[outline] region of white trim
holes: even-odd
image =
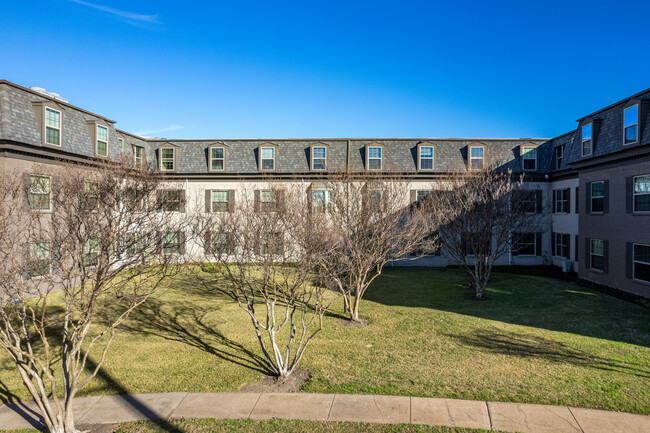
[[[327,146],[321,145],[313,145],[310,150],[311,168],[312,171],[323,171],[327,170]],[[319,150],[320,148],[324,149],[325,153],[324,157],[322,158],[315,158],[315,153],[314,150],[318,148]],[[314,163],[315,159],[323,160],[323,164],[324,168],[315,168]]]
[[[276,170],[277,165],[276,164],[276,150],[277,150],[275,146],[260,146],[260,151],[259,155],[260,161],[260,168],[259,166],[260,171],[272,171]],[[271,158],[263,158],[263,153],[264,149],[271,149],[273,153],[273,157]],[[273,162],[273,167],[271,168],[264,168],[264,160],[272,160]]]
[[[366,156],[367,170],[376,171],[381,171],[383,168],[383,146],[377,145],[368,145],[366,149],[367,154]],[[379,158],[375,157],[371,157],[370,154],[371,149],[379,149],[380,154]],[[375,161],[379,160],[379,168],[371,168],[371,160]]]
[[[645,174],[636,176],[633,177],[632,186],[632,209],[633,213],[639,214],[643,214],[644,215],[650,213],[650,210],[644,211],[642,211],[636,210],[636,203],[635,198],[637,195],[640,196],[650,195],[650,191],[646,193],[636,193],[635,190],[635,183],[637,178],[646,177],[650,177],[650,174]]]
[[[475,145],[477,146],[469,146],[468,152],[469,164],[469,169],[470,171],[483,169],[485,166],[485,146],[481,146]],[[482,150],[482,155],[479,159],[479,157],[473,157],[472,154],[472,149],[475,149],[473,148],[477,148]],[[472,160],[480,160],[481,162],[481,167],[479,168],[473,168],[472,165]]]
[[[517,257],[537,257],[537,232],[517,232],[518,238],[516,242],[517,250]],[[522,235],[532,235],[533,241],[532,243],[533,247],[533,254],[521,254],[519,246],[522,244],[520,240]],[[523,245],[531,245],[531,243],[527,242]]]
[[[210,146],[209,149],[209,171],[216,172],[220,172],[225,171],[226,163],[226,148],[223,146],[218,146],[214,145],[216,146]],[[213,157],[213,150],[216,149],[221,149],[223,154],[222,158],[217,158]],[[220,169],[217,168],[213,168],[213,161],[218,161],[221,160],[222,162],[222,168]]]
[[[435,171],[435,146],[430,144],[420,144],[418,147],[418,170],[423,171]],[[422,148],[431,148],[432,152],[432,157],[425,157],[426,160],[431,160],[432,168],[422,168],[422,163],[423,159],[422,154]]]
[[[217,189],[211,189],[210,192],[210,213],[223,212],[227,212],[230,205],[230,197],[229,190]],[[221,210],[214,210],[214,204],[217,203],[224,203],[224,201],[215,201],[214,198],[214,192],[225,192],[226,196],[226,200],[225,201],[226,205],[226,209],[225,211]]]
[[[639,246],[650,247],[650,245],[645,244],[633,243],[632,246],[632,258],[631,256],[632,264],[632,279],[639,282],[644,283],[650,283],[650,280],[647,280],[639,279],[635,277],[635,268],[634,264],[636,263],[640,263],[645,265],[650,266],[650,262],[637,262],[634,257],[635,256],[635,252],[634,250],[637,245]]]
[[[603,259],[603,265],[604,265],[605,255],[604,254],[604,240],[600,239],[596,239],[592,238],[591,240],[590,238],[589,260],[589,269],[595,271],[604,272],[604,266],[603,267],[603,269],[597,269],[593,267],[593,256],[602,257]],[[594,241],[598,241],[602,242],[603,250],[603,254],[594,254],[593,249]]]
[[[172,146],[164,146],[159,148],[160,154],[160,168],[159,166],[160,171],[164,171],[171,172],[175,171],[176,167],[176,148]],[[167,157],[163,157],[163,150],[168,150],[166,149],[171,149],[172,151],[172,168],[164,168],[164,161],[171,159]]]
[[[605,195],[604,186],[605,182],[603,181],[594,181],[596,182],[592,182],[591,181],[589,195],[590,193],[590,213],[595,213],[597,214],[604,213],[604,209]],[[595,184],[602,184],[603,186],[603,191],[602,196],[594,197],[593,190]],[[595,198],[598,199],[602,199],[603,201],[603,209],[598,211],[594,211],[593,201]]]

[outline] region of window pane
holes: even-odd
[[[212,148],[212,158],[224,159],[224,148]]]
[[[212,191],[212,200],[215,201],[219,201],[223,202],[224,201],[228,202],[228,191]]]
[[[324,147],[314,147],[313,150],[313,154],[314,158],[325,158],[326,156],[326,148]]]
[[[262,169],[267,170],[273,170],[274,168],[274,160],[272,159],[263,159],[262,162]]]
[[[634,181],[634,193],[640,193],[644,194],[646,193],[650,194],[650,175],[646,175],[648,176],[640,176],[635,178]]]
[[[634,210],[638,212],[649,212],[650,210],[650,194],[647,194],[643,195],[638,195],[634,197]]]
[[[637,140],[637,125],[632,126],[628,127],[625,130],[625,142],[627,143],[636,142]]]
[[[161,149],[161,154],[162,158],[171,159],[174,157],[174,149],[170,148],[165,148]]]
[[[600,270],[604,270],[604,258],[601,256],[596,255],[592,255],[591,258],[591,267],[594,269]]]
[[[369,147],[369,158],[381,158],[381,148],[379,147]]]
[[[586,125],[585,124],[582,128],[582,140],[590,140],[591,138],[592,125],[590,124]]]
[[[34,260],[49,259],[50,255],[49,246],[49,242],[37,242],[30,244],[30,259]]]
[[[328,206],[329,200],[329,191],[313,191],[313,201],[312,205],[314,210],[324,210]]]
[[[593,183],[592,184],[592,197],[603,197],[604,195],[604,183],[602,182],[595,182]]]
[[[262,159],[273,159],[274,157],[274,148],[262,148],[261,151],[261,155]]]
[[[46,126],[49,126],[55,128],[60,128],[60,113],[57,111],[53,110],[49,108],[46,108]]]
[[[648,264],[650,264],[650,245],[634,245],[634,261],[642,262]]]
[[[370,159],[369,162],[369,169],[374,170],[380,170],[381,168],[381,160],[379,159]]]
[[[592,254],[603,255],[604,251],[604,244],[602,240],[591,240],[591,252]]]
[[[638,104],[633,106],[625,109],[624,112],[624,126],[629,126],[638,123]]]
[[[472,147],[470,150],[471,154],[470,152],[472,158],[483,158],[484,153],[484,149],[481,147]]]
[[[42,176],[30,176],[30,193],[46,194],[50,194],[50,178]]]
[[[55,145],[59,145],[60,143],[60,131],[57,129],[55,129],[48,127],[46,129],[46,143]]]
[[[325,170],[326,168],[325,159],[314,159],[313,164],[313,169],[316,170]]]
[[[417,201],[420,201],[426,198],[432,194],[432,191],[430,190],[418,190],[416,193],[416,197]]]
[[[97,128],[97,138],[98,140],[107,141],[107,138],[108,132],[107,128],[100,125],[98,125]]]
[[[432,158],[433,156],[433,147],[429,146],[422,146],[424,147],[420,147],[420,156],[423,158]]]
[[[212,164],[211,166],[212,170],[223,170],[224,166],[224,161],[221,159],[214,159],[212,160]]]
[[[97,153],[100,155],[104,155],[104,157],[107,153],[107,145],[105,141],[98,141],[97,144]]]

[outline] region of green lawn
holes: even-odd
[[[486,293],[491,299],[486,301],[468,300],[462,273],[452,269],[390,269],[369,290],[361,307],[361,316],[371,321],[365,329],[339,326],[342,302],[336,302],[333,314],[326,318],[325,329],[313,342],[300,366],[313,376],[303,391],[330,393],[366,393],[493,400],[566,405],[650,414],[650,310],[558,279],[496,273]],[[116,339],[100,376],[78,395],[178,391],[234,391],[266,374],[260,358],[257,342],[246,314],[230,301],[203,294],[188,278],[178,278],[173,287],[136,311]],[[7,356],[0,354],[0,395],[1,399],[29,398]]]

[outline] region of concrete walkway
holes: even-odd
[[[74,413],[78,426],[97,424],[110,424],[132,420],[194,418],[243,418],[266,419],[273,418],[388,423],[407,423],[477,428],[529,433],[650,433],[650,416],[559,406],[395,396],[297,393],[287,394],[269,393],[165,393],[161,394],[116,395],[75,398]],[[0,429],[15,429],[41,426],[38,412],[33,402],[20,402],[0,406]]]

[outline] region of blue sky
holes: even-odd
[[[644,23],[650,14],[650,2],[644,1],[432,1],[238,1],[186,2],[106,0],[7,1],[0,9],[1,22],[0,77],[25,86],[39,86],[60,94],[73,104],[116,120],[118,128],[145,135],[172,138],[399,137],[553,137],[575,128],[575,119],[650,86],[650,35]]]

